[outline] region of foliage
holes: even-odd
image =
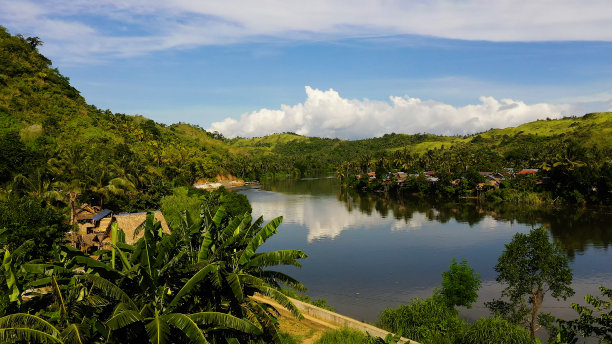
[[[575,343],[578,336],[586,338],[591,337],[598,338],[599,343],[612,343],[612,289],[610,289],[600,286],[602,297],[606,297],[607,300],[596,296],[586,295],[583,297],[589,306],[585,306],[575,303],[572,304],[572,308],[578,313],[578,318],[570,321],[560,321],[561,332],[558,336],[558,343]]]
[[[485,343],[508,344],[532,344],[534,341],[527,330],[500,318],[481,318],[469,326],[457,342],[457,344],[478,344]]]
[[[213,191],[209,191],[187,187],[177,187],[172,190],[172,195],[168,195],[161,199],[161,209],[168,223],[178,225],[184,218],[197,227],[200,223],[202,209],[206,209],[211,212],[216,212],[219,207],[223,206],[228,217],[240,216],[246,213],[251,213],[251,207],[245,195],[239,193],[231,192],[222,187]]]
[[[274,309],[265,303],[260,303],[250,298],[256,293],[269,297],[292,311],[297,318],[302,316],[292,303],[279,291],[281,283],[304,291],[304,286],[285,274],[267,269],[272,266],[283,264],[299,265],[297,260],[306,257],[303,252],[292,250],[257,252],[258,247],[276,232],[281,219],[275,219],[263,227],[261,218],[252,223],[249,214],[228,219],[222,206],[213,214],[205,211],[198,227],[190,226],[185,220],[168,235],[150,213],[146,219],[142,238],[133,245],[114,239],[112,249],[95,252],[96,259],[86,256],[80,251],[67,247],[55,250],[56,256],[48,263],[37,260],[24,263],[20,252],[2,251],[6,291],[2,302],[4,317],[0,319],[0,338],[18,341],[27,340],[58,342],[74,342],[75,337],[87,342],[125,343],[147,338],[152,343],[215,342],[233,338],[241,342],[280,342]],[[36,314],[35,318],[25,313]]]
[[[543,301],[544,296],[548,291],[556,299],[565,299],[574,293],[570,286],[572,281],[572,272],[568,265],[568,259],[556,242],[550,243],[547,230],[541,227],[533,230],[528,234],[517,233],[506,247],[499,258],[495,269],[498,274],[497,281],[506,285],[502,295],[508,297],[514,305],[519,305],[524,309],[530,310],[528,318],[531,335],[535,336],[538,313]],[[526,306],[525,296],[527,297],[530,306]]]
[[[333,306],[328,305],[326,299],[318,299],[312,300],[310,296],[306,294],[302,293],[290,288],[284,288],[280,291],[287,296],[313,305],[333,312],[335,310]]]
[[[339,329],[326,331],[314,344],[362,344],[368,343],[368,335],[359,331],[345,327]]]
[[[410,304],[401,306],[395,309],[388,308],[381,313],[377,322],[378,326],[388,331],[395,333],[402,333],[403,336],[420,342],[425,344],[430,343],[453,343],[453,340],[463,332],[465,324],[458,316],[457,311],[446,306],[447,305],[433,298],[423,299],[412,299]]]
[[[390,334],[385,338],[376,337],[372,336],[368,333],[364,333],[347,327],[326,331],[314,344],[388,344],[397,343],[400,337],[399,335],[394,336]]]
[[[478,294],[478,290],[481,284],[480,275],[474,272],[472,268],[467,264],[467,260],[463,259],[461,263],[457,263],[456,259],[453,259],[448,271],[443,272],[442,277],[442,286],[439,291],[439,293],[443,300],[449,307],[460,306],[471,308],[471,304],[477,300]]]
[[[71,227],[66,224],[66,218],[60,213],[46,204],[44,200],[31,196],[20,197],[12,196],[5,200],[0,200],[0,229],[5,229],[4,233],[0,236],[0,246],[10,250],[14,250],[28,240],[33,240],[34,245],[26,252],[29,259],[40,258],[45,258],[51,256],[53,244],[59,244]]]
[[[235,169],[232,162],[244,153],[227,145],[221,136],[209,133],[198,127],[180,123],[170,126],[163,125],[141,116],[132,116],[99,109],[86,103],[77,90],[70,86],[69,80],[51,67],[51,62],[37,51],[42,42],[37,38],[10,34],[0,26],[0,162],[0,187],[5,193],[30,194],[53,191],[61,195],[49,203],[62,208],[70,204],[86,202],[119,211],[138,211],[159,209],[161,198],[169,194],[172,187],[191,185],[199,179],[231,174]],[[64,196],[69,193],[75,194],[76,200]]]

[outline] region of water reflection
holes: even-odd
[[[472,310],[462,312],[465,317],[474,318],[487,315],[483,302],[499,296],[500,287],[495,281],[496,274],[493,268],[506,243],[518,232],[526,233],[532,228],[543,224],[549,227],[554,238],[561,241],[572,260],[571,265],[574,270],[576,297],[557,304],[550,297],[545,301],[546,309],[560,316],[572,316],[571,302],[580,302],[586,293],[597,292],[597,285],[612,283],[612,253],[607,249],[612,241],[612,215],[609,210],[528,208],[508,205],[501,207],[474,201],[453,202],[418,198],[400,198],[387,195],[341,190],[336,179],[314,180],[286,180],[263,186],[259,189],[250,188],[241,190],[251,201],[254,216],[262,215],[268,220],[280,215],[285,217],[279,233],[263,245],[265,250],[293,248],[304,250],[309,256],[303,263],[303,268],[285,267],[281,269],[304,283],[309,289],[308,293],[315,298],[326,298],[340,312],[361,320],[375,321],[378,313],[386,307],[394,307],[407,303],[414,297],[427,297],[441,281],[441,273],[447,270],[452,258],[466,258],[470,264],[483,277],[483,287],[479,293],[479,302]]]
[[[435,221],[442,224],[451,220],[468,223],[470,227],[483,221],[489,222],[493,226],[500,221],[515,222],[528,225],[533,227],[543,225],[549,229],[554,239],[561,242],[569,257],[573,258],[576,254],[583,254],[588,247],[604,248],[606,251],[612,242],[612,208],[560,208],[532,207],[509,204],[500,204],[494,205],[474,200],[451,201],[418,197],[396,197],[389,195],[370,193],[361,193],[351,189],[342,189],[337,192],[337,199],[345,204],[346,208],[349,212],[356,209],[368,214],[377,213],[383,217],[388,216],[390,212],[395,219],[403,219],[409,225],[414,217],[419,214],[424,215],[427,221]]]
[[[393,230],[408,230],[422,228],[426,223],[434,222],[444,224],[452,220],[472,226],[484,222],[485,226],[479,226],[480,229],[487,228],[492,230],[499,226],[501,222],[518,223],[533,227],[543,225],[547,227],[555,239],[560,241],[571,259],[576,255],[584,253],[587,248],[592,247],[607,249],[612,242],[612,208],[591,209],[581,208],[556,208],[528,207],[509,204],[493,205],[475,200],[452,201],[417,197],[396,197],[379,193],[363,193],[350,189],[341,189],[335,177],[311,180],[281,180],[261,188],[265,191],[272,191],[267,195],[261,195],[254,201],[253,208],[269,219],[279,214],[286,214],[285,220],[307,227],[309,231],[307,239],[309,242],[326,238],[335,239],[342,231],[353,228],[368,227],[384,223]],[[298,200],[293,196],[282,195],[299,195]]]

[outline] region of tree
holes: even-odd
[[[572,307],[578,314],[578,318],[570,321],[561,321],[561,329],[559,339],[563,342],[573,343],[577,340],[576,335],[579,334],[583,337],[595,336],[599,339],[599,343],[612,343],[612,289],[610,289],[600,286],[601,294],[609,299],[607,300],[589,295],[585,295],[584,299],[593,309],[573,302]]]
[[[442,273],[442,287],[437,291],[449,307],[460,306],[471,308],[471,304],[477,300],[478,296],[478,290],[481,285],[480,275],[474,272],[465,259],[463,259],[461,263],[458,263],[454,257],[448,271]]]
[[[13,196],[4,201],[0,201],[0,229],[6,228],[6,232],[0,237],[0,246],[13,250],[29,239],[34,240],[35,244],[28,252],[29,257],[48,257],[52,251],[52,245],[60,242],[72,227],[66,223],[65,217],[59,212],[48,206],[44,200],[27,195],[20,198]]]
[[[510,298],[511,302],[525,305],[524,298],[528,296],[529,308],[528,320],[531,336],[535,339],[536,325],[539,311],[546,293],[551,292],[552,297],[565,299],[575,293],[570,286],[572,281],[572,272],[568,265],[568,259],[556,242],[550,243],[547,231],[543,227],[531,230],[529,234],[517,233],[498,259],[495,269],[498,274],[496,280],[507,285],[501,295]]]

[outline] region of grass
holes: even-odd
[[[368,343],[369,336],[359,331],[348,328],[341,328],[334,330],[326,331],[319,340],[316,341],[315,344],[361,344]]]

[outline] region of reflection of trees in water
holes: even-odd
[[[326,196],[330,194],[330,190],[335,190],[340,187],[339,181],[335,178],[324,178],[302,179],[293,179],[289,178],[287,179],[278,179],[267,182],[264,181],[261,187],[262,190],[270,191],[287,194],[301,195]]]
[[[570,259],[584,251],[591,245],[606,248],[612,244],[612,211],[608,209],[586,209],[537,207],[512,204],[488,204],[478,200],[459,200],[453,201],[420,197],[397,197],[388,194],[367,192],[359,192],[353,189],[341,189],[337,194],[337,199],[345,204],[346,209],[350,212],[356,209],[363,213],[370,215],[375,211],[385,218],[391,214],[396,220],[404,220],[407,224],[412,218],[415,213],[423,214],[428,220],[443,223],[453,220],[473,226],[489,216],[499,221],[506,221],[530,225],[534,227],[541,225],[548,227],[554,239],[559,240],[563,245]]]

